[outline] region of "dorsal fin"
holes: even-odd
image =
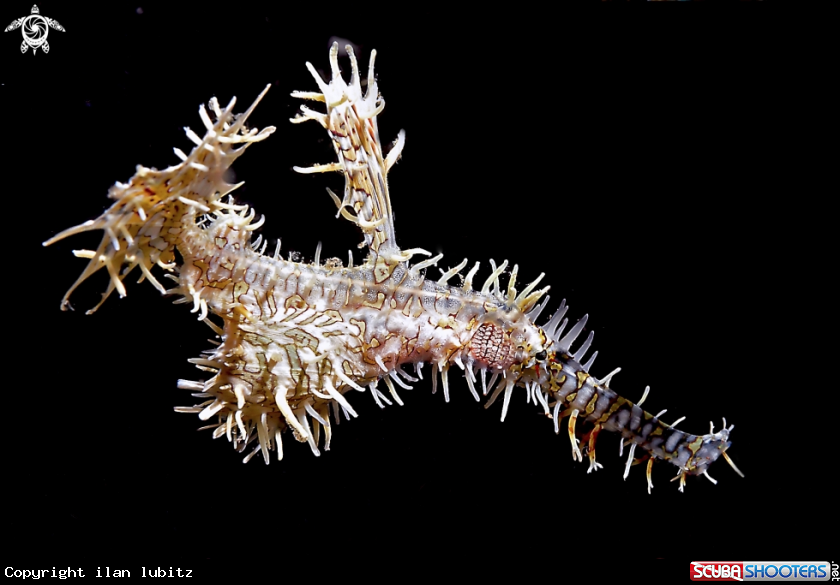
[[[377,257],[383,256],[390,262],[402,256],[394,238],[393,217],[388,189],[387,174],[399,156],[404,144],[404,131],[400,132],[388,156],[383,158],[376,117],[384,107],[384,102],[379,95],[374,73],[375,50],[371,52],[366,93],[362,95],[358,66],[352,47],[346,46],[351,62],[352,72],[350,82],[346,83],[342,77],[338,64],[338,44],[334,43],[330,51],[332,78],[327,85],[310,63],[306,64],[318,84],[321,93],[305,92],[293,92],[292,96],[327,103],[326,115],[301,106],[301,114],[290,121],[298,123],[308,120],[317,120],[329,133],[338,157],[338,162],[304,168],[294,167],[297,172],[308,173],[339,171],[345,175],[345,187],[342,200],[329,190],[339,209],[339,214],[358,225],[364,234],[365,243]]]

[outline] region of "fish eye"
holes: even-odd
[[[534,356],[536,360],[540,362],[544,361],[547,357],[547,351],[543,350]]]

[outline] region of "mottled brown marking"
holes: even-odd
[[[685,444],[695,456],[702,446],[703,442],[702,437],[698,437],[690,443]]]
[[[382,292],[377,293],[377,298],[375,302],[363,301],[363,305],[379,310],[383,307],[385,296]]]
[[[553,375],[550,380],[552,392],[558,392],[562,386],[565,382],[567,378],[564,373],[559,379],[554,376]],[[552,364],[552,369],[560,369],[562,366]]]
[[[276,314],[277,310],[276,303],[274,295],[274,290],[272,287],[266,294],[266,299],[272,318]]]
[[[304,330],[299,328],[295,328],[286,332],[286,336],[293,340],[298,347],[308,347],[317,353],[319,343],[318,339],[313,336]]]
[[[242,295],[247,293],[250,287],[247,283],[239,281],[234,286],[234,291],[233,295],[235,300],[241,302],[240,298]]]
[[[595,409],[599,396],[596,390],[593,395],[586,407],[585,410],[586,415],[589,415],[593,413]]]
[[[350,321],[351,325],[355,325],[359,328],[359,332],[358,337],[364,340],[367,325],[365,321],[351,318]]]
[[[307,306],[302,297],[296,294],[286,299],[284,305],[286,309],[293,308],[297,309],[306,308]]]

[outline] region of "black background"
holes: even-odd
[[[68,30],[49,32],[50,54],[19,54],[20,32],[0,34],[1,87],[10,141],[4,155],[6,214],[16,241],[8,242],[7,317],[13,336],[7,366],[4,456],[13,559],[132,568],[176,563],[235,574],[262,559],[277,570],[326,571],[331,553],[363,548],[351,569],[402,559],[410,567],[435,571],[438,563],[452,563],[454,574],[473,575],[478,565],[608,572],[618,570],[612,559],[633,559],[665,575],[651,559],[686,560],[704,557],[827,557],[831,551],[815,530],[833,513],[806,435],[790,402],[808,377],[803,335],[779,342],[789,310],[782,290],[798,272],[789,248],[800,243],[798,205],[775,156],[785,121],[783,91],[796,81],[779,18],[756,13],[756,4],[710,9],[594,8],[562,14],[446,13],[410,6],[331,9],[315,3],[271,10],[241,1],[220,10],[204,4],[174,9],[159,3],[111,3],[102,9],[55,2],[38,6]],[[223,105],[236,94],[241,112],[267,83],[273,85],[250,124],[278,129],[235,164],[240,198],[268,217],[261,233],[310,260],[320,240],[326,256],[345,257],[361,236],[336,214],[324,187],[341,190],[339,176],[298,176],[290,167],[333,161],[332,147],[317,124],[290,125],[300,103],[289,92],[317,89],[303,63],[328,72],[328,47],[335,37],[355,42],[364,68],[374,47],[379,87],[388,105],[379,121],[383,141],[408,132],[403,158],[389,175],[398,243],[446,253],[441,267],[474,260],[511,260],[527,282],[544,271],[552,289],[550,311],[566,297],[573,320],[588,312],[600,355],[592,372],[598,377],[621,365],[613,387],[632,400],[652,385],[646,407],[670,420],[686,415],[682,429],[705,434],[709,421],[735,423],[730,453],[747,477],[742,480],[722,461],[710,469],[718,484],[690,477],[684,494],[678,493],[672,466],[655,465],[653,495],[647,495],[642,465],[624,482],[616,437],[603,433],[598,445],[604,469],[588,476],[585,463],[573,463],[567,438],[517,395],[503,424],[499,404],[485,412],[458,379],[449,405],[424,382],[401,394],[407,405],[379,410],[367,394],[350,396],[361,417],[337,427],[331,451],[315,459],[307,446],[286,441],[286,460],[266,467],[258,456],[246,466],[223,438],[213,442],[194,415],[174,414],[173,406],[193,404],[189,394],[174,387],[178,378],[201,378],[186,360],[208,347],[209,330],[146,284],[128,283],[128,298],[110,298],[96,315],[85,316],[107,281],[93,277],[74,294],[75,312],[59,312],[59,300],[85,265],[70,250],[95,247],[99,236],[83,235],[44,249],[40,242],[103,211],[109,185],[130,178],[137,163],[162,168],[177,161],[171,147],[190,148],[182,127],[201,128],[196,108],[215,94]],[[30,9],[6,3],[2,18],[10,22]]]

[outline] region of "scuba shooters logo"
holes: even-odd
[[[726,562],[716,561],[692,561],[690,568],[690,577],[692,581],[784,581],[791,582],[840,580],[836,575],[837,563],[821,562],[786,562],[732,561]]]
[[[702,562],[696,561],[691,563],[691,568],[690,575],[692,581],[743,581],[743,562]]]

